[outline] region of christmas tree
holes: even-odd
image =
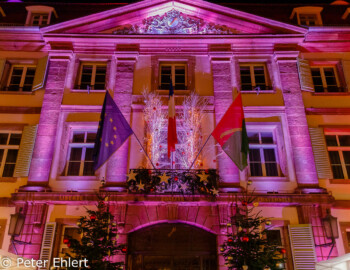
[[[285,264],[284,254],[287,253],[285,249],[280,247],[277,243],[272,241],[267,238],[267,232],[271,227],[271,221],[260,216],[260,212],[254,214],[253,209],[258,206],[258,202],[255,202],[255,197],[248,195],[248,190],[239,203],[236,199],[236,212],[227,225],[228,229],[227,239],[221,247],[221,253],[225,259],[225,264],[229,270],[237,269],[250,270],[272,270],[283,269]]]
[[[117,245],[117,227],[113,216],[109,210],[108,199],[107,195],[105,196],[98,194],[98,202],[96,211],[87,209],[87,215],[80,218],[77,223],[79,230],[79,232],[82,236],[80,240],[74,239],[70,237],[64,238],[64,242],[70,248],[71,252],[66,254],[69,258],[80,260],[87,259],[87,268],[80,268],[78,269],[101,270],[110,270],[123,269],[123,262],[111,262],[111,256],[115,255],[120,251],[126,253],[126,247],[121,245]],[[67,270],[76,270],[76,267],[68,267]]]

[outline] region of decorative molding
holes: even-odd
[[[306,108],[305,110],[307,115],[350,115],[350,108]]]
[[[161,16],[157,15],[157,16],[150,17],[143,20],[142,24],[128,25],[123,25],[118,27],[113,33],[117,35],[134,34],[203,34],[226,35],[238,34],[239,32],[237,29],[230,28],[225,25],[220,25],[208,22],[201,19],[186,15],[175,9],[173,9]]]

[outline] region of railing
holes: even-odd
[[[155,194],[179,194],[190,195],[188,194],[197,195],[195,194],[217,196],[218,194],[218,183],[219,177],[215,169],[201,170],[178,170],[162,169],[156,170],[146,169],[131,169],[128,174],[127,184],[128,188],[128,192],[132,193]]]

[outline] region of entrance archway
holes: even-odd
[[[132,232],[128,236],[128,249],[127,270],[212,270],[217,269],[217,248],[216,235],[197,227],[181,223],[163,223],[154,225]]]

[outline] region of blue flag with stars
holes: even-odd
[[[94,169],[95,171],[106,162],[109,158],[128,138],[133,132],[130,126],[126,120],[116,104],[110,95],[107,90],[100,118],[99,125],[95,142],[93,157],[94,163]]]

